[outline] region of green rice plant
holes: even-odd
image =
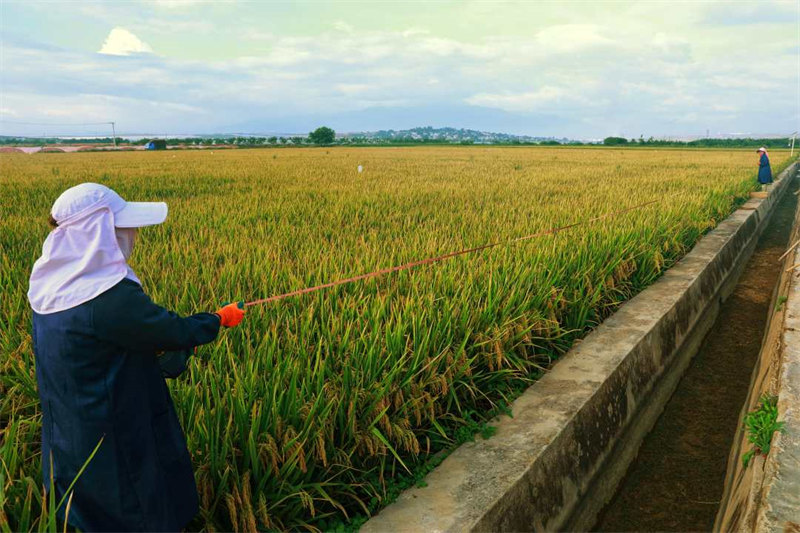
[[[783,432],[785,423],[777,421],[778,414],[777,407],[777,397],[769,394],[765,394],[761,397],[759,407],[745,415],[744,424],[748,432],[748,441],[755,446],[745,453],[742,458],[745,469],[754,455],[759,454],[767,455],[769,453],[772,437],[775,432]]]
[[[179,151],[148,153],[0,154],[0,430],[1,520],[11,530],[31,530],[42,511],[39,412],[26,292],[30,269],[49,230],[45,221],[52,202],[65,188],[87,180],[105,183],[130,200],[167,200],[171,211],[166,224],[142,230],[130,263],[154,301],[183,314],[213,309],[223,301],[256,299],[486,243],[500,241],[599,216],[653,200],[659,204],[566,231],[408,271],[250,309],[244,323],[201,350],[184,377],[169,383],[194,465],[202,510],[191,527],[205,530],[324,529],[361,522],[455,446],[476,433],[492,433],[486,424],[584,335],[626,301],[657,279],[756,188],[751,151],[446,146],[401,148],[290,149],[273,150]],[[776,172],[788,163],[788,151],[771,152]],[[358,174],[358,164],[371,170]]]
[[[5,473],[0,471],[0,532],[9,533],[13,531],[40,532],[49,532],[54,533],[58,531],[58,511],[65,506],[63,528],[66,533],[74,486],[94,457],[102,444],[104,438],[101,438],[68,487],[57,503],[57,493],[53,476],[54,469],[51,455],[49,490],[45,490],[44,485],[38,485],[31,477],[25,478],[26,497],[22,504],[22,510],[13,530],[5,511],[7,504],[11,509],[6,493]],[[38,517],[34,518],[32,509],[35,505],[38,509]],[[41,493],[36,490],[38,486],[42,487]],[[5,458],[6,454],[0,456]]]

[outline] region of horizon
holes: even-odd
[[[86,3],[4,2],[0,5],[1,25],[0,136],[69,137],[110,135],[110,126],[96,123],[116,122],[119,137],[141,131],[168,137],[191,130],[195,135],[272,134],[289,131],[308,132],[321,125],[349,133],[410,129],[427,125],[533,137],[599,139],[609,136],[657,138],[700,137],[746,132],[751,136],[791,134],[800,125],[800,4],[779,0],[751,5],[734,2],[682,3],[679,10],[670,2],[543,3],[442,2],[428,5],[335,3],[209,3],[192,0],[157,0],[112,4]]]
[[[145,139],[177,139],[204,138],[227,139],[237,137],[271,137],[286,138],[307,137],[311,132],[286,132],[265,131],[261,132],[185,132],[170,134],[162,134],[155,132],[116,132],[116,139],[133,142]],[[337,138],[360,136],[364,135],[368,136],[383,132],[408,132],[419,129],[432,128],[435,132],[447,129],[453,129],[457,131],[466,131],[483,134],[507,136],[522,139],[527,138],[535,140],[555,140],[571,142],[593,143],[602,142],[604,138],[612,136],[576,138],[539,135],[512,134],[505,132],[478,130],[474,130],[470,128],[456,128],[448,126],[437,128],[429,126],[418,126],[413,128],[403,129],[384,128],[379,130],[335,132]],[[732,140],[757,139],[779,139],[796,137],[797,131],[792,134],[776,133],[732,132],[718,132],[705,135],[699,134],[650,136],[655,141],[674,141],[681,142],[705,139],[728,139]],[[54,135],[48,136],[0,134],[0,138],[19,139],[46,139],[71,140],[112,138],[111,133],[103,133],[84,135]],[[633,137],[623,137],[634,142],[637,138]]]

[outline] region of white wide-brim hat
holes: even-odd
[[[168,212],[167,204],[163,202],[127,202],[114,191],[106,186],[94,183],[84,183],[66,190],[58,198],[53,205],[51,214],[56,223],[60,226],[98,209],[108,207],[114,214],[114,226],[120,228],[135,228],[160,224],[166,219]]]
[[[765,147],[761,147],[756,151],[759,152],[766,152],[766,148]]]
[[[160,224],[164,222],[168,213],[168,208],[166,203],[162,202],[126,202],[126,205],[119,211],[115,213],[115,227],[124,228],[135,228]]]

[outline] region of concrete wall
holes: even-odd
[[[800,270],[792,268],[800,262],[800,247],[795,252],[788,254],[783,262],[783,272],[773,294],[770,315],[757,365],[754,369],[748,398],[742,409],[739,426],[729,457],[725,488],[714,527],[715,531],[800,531]],[[778,396],[779,420],[786,421],[786,433],[773,435],[771,454],[766,457],[760,455],[753,458],[747,468],[743,466],[742,457],[752,446],[743,427],[744,414],[757,408],[761,397],[765,392]],[[792,244],[800,238],[800,209],[796,214],[791,240]],[[780,308],[776,309],[779,297],[788,298]]]
[[[800,271],[792,269],[791,279],[781,337],[781,356],[779,365],[777,389],[779,419],[785,423],[784,432],[773,435],[771,450],[765,462],[760,504],[755,531],[786,532],[800,533]],[[800,249],[793,256],[792,266],[800,264]]]
[[[462,445],[426,478],[427,487],[411,489],[363,526],[362,531],[483,531],[584,530],[590,528],[635,456],[642,439],[651,428],[718,313],[720,303],[729,295],[779,197],[785,192],[788,180],[779,179],[766,199],[752,199],[701,240],[690,253],[653,285],[624,305],[562,358],[547,375],[530,387],[512,406],[513,418],[501,417],[494,437]]]

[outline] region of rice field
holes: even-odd
[[[192,453],[202,510],[191,527],[208,530],[323,529],[354,527],[441,458],[441,453],[478,433],[491,434],[485,423],[577,340],[621,304],[655,280],[755,189],[756,157],[753,151],[469,147],[279,149],[134,153],[2,154],[0,160],[0,531],[41,529],[40,424],[26,294],[29,271],[49,230],[47,218],[51,204],[64,189],[86,180],[107,184],[129,200],[165,200],[170,207],[166,224],[141,231],[130,262],[154,301],[183,314],[213,310],[223,301],[261,298],[455,250],[508,239],[595,217],[656,199],[657,204],[552,235],[455,258],[444,262],[250,309],[242,327],[223,332],[217,342],[201,348],[189,371],[170,386]],[[774,174],[788,163],[788,151],[771,153]]]

